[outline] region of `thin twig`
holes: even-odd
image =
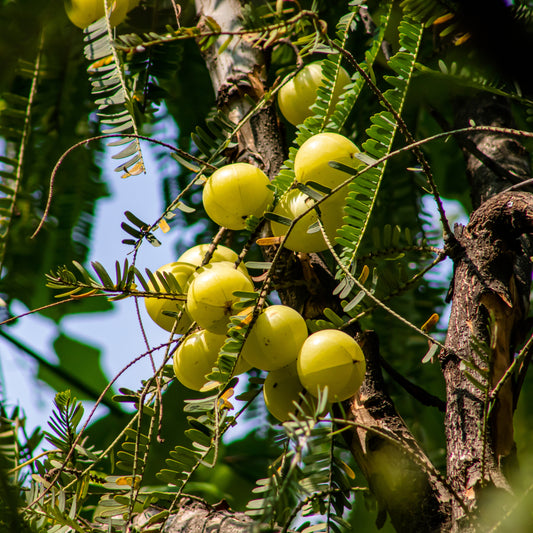
[[[23,174],[25,150],[27,141],[31,132],[31,115],[34,102],[36,97],[40,71],[40,66],[44,43],[44,32],[42,32],[40,38],[36,59],[34,65],[30,90],[24,115],[24,123],[17,158],[15,180],[15,187],[11,198],[10,199],[9,212],[6,217],[2,217],[8,219],[8,223],[3,240],[8,235],[13,223],[13,215]],[[2,268],[5,252],[5,244],[2,248],[0,259],[0,269]]]
[[[61,305],[71,302],[80,301],[80,297],[72,297],[56,302],[39,307],[28,311],[19,315],[14,316],[0,322],[0,326],[30,315],[36,313]],[[106,295],[102,293],[98,293],[96,294],[91,294],[84,296],[84,298],[104,296]]]
[[[104,134],[86,139],[75,144],[67,149],[60,157],[53,168],[50,179],[48,195],[45,208],[39,224],[30,238],[34,238],[40,232],[49,213],[51,205],[56,174],[64,160],[71,152],[78,148],[86,145],[92,142],[110,138],[129,138],[148,141],[148,142],[162,146],[180,155],[193,161],[213,169],[217,168],[199,159],[185,151],[178,148],[172,145],[147,136],[132,134]]]
[[[491,402],[495,401],[500,391],[508,380],[509,380],[514,373],[517,367],[522,364],[524,360],[530,352],[533,346],[533,333],[524,346],[503,375],[498,382],[490,392],[489,397]]]
[[[243,29],[232,31],[228,30],[208,31],[199,31],[197,26],[180,28],[172,34],[167,34],[160,39],[156,39],[149,41],[144,41],[141,45],[131,46],[127,46],[120,43],[120,41],[115,42],[115,47],[127,53],[132,53],[136,52],[138,48],[144,49],[148,47],[160,45],[175,41],[191,39],[199,40],[211,37],[224,36],[234,36],[259,35],[290,28],[304,18],[310,18],[319,29],[322,25],[317,13],[309,10],[303,10],[286,21],[265,26],[261,28]]]
[[[93,401],[99,397],[97,392],[90,387],[87,383],[83,381],[73,374],[69,373],[67,369],[60,365],[54,365],[34,350],[24,344],[19,340],[9,334],[0,328],[0,336],[3,337],[17,348],[33,358],[40,366],[45,368],[53,374],[60,378],[87,395]],[[107,398],[103,398],[102,403],[114,414],[123,417],[126,413],[119,408],[114,402]]]
[[[95,413],[98,407],[107,393],[120,376],[135,364],[151,353],[167,345],[167,343],[165,343],[155,348],[136,357],[121,369],[106,386],[95,403],[72,445],[63,462],[62,467],[58,468],[55,477],[50,481],[50,485],[45,490],[26,506],[26,510],[30,509],[38,502],[44,498],[44,496],[50,492],[53,486],[57,481],[63,470],[66,466],[80,441],[83,434],[87,428]],[[87,473],[96,464],[97,460],[96,460],[86,469]],[[152,383],[149,379],[145,387],[147,387]],[[167,362],[164,362],[160,369],[161,370]],[[106,457],[102,453],[101,458]],[[138,416],[139,410],[135,416]],[[107,453],[110,449],[108,447]],[[118,438],[114,441],[117,442]]]
[[[427,273],[439,263],[445,259],[446,255],[444,251],[438,249],[438,257],[433,262],[413,276],[412,278],[408,280],[397,289],[391,292],[385,297],[381,299],[382,303],[388,301],[397,296],[415,284]],[[375,304],[374,306],[370,306],[346,322],[340,329],[344,329],[355,323],[368,314],[374,311],[377,307]]]
[[[371,300],[378,306],[382,308],[396,319],[426,338],[430,342],[439,345],[442,349],[446,349],[443,344],[412,323],[383,303],[383,301],[378,298],[357,279],[342,262],[332,245],[325,231],[320,219],[318,218],[319,225],[324,239],[337,264],[347,277]]]
[[[33,463],[42,457],[44,457],[50,454],[59,453],[63,451],[60,449],[53,449],[47,450],[42,452],[26,461],[17,465],[17,466],[8,471],[8,474],[12,474],[29,465]]]

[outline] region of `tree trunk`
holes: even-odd
[[[236,37],[223,53],[219,54],[220,47],[227,38],[223,36],[203,54],[217,98],[217,107],[226,113],[237,124],[252,108],[250,101],[257,102],[265,94],[266,74],[266,59],[260,47],[253,47],[249,42]],[[291,306],[307,318],[318,317],[326,306],[338,307],[338,302],[331,302],[331,294],[335,284],[334,277],[316,254],[295,254],[288,250],[284,250],[273,276],[273,284],[284,304]],[[277,175],[287,155],[285,151],[283,133],[279,123],[273,102],[269,102],[247,122],[238,134],[238,153],[237,160],[251,163],[263,169],[271,180]],[[225,31],[239,31],[241,4],[238,0],[220,2],[213,0],[196,0],[197,11],[200,17],[199,26],[206,17],[212,17]],[[275,247],[264,247],[263,252],[267,260],[271,259],[276,251]]]
[[[529,155],[515,138],[484,133],[459,139],[464,148],[475,210],[466,228],[456,227],[456,243],[448,243],[449,254],[454,261],[453,301],[445,349],[440,357],[447,393],[445,429],[447,445],[447,477],[445,481],[435,475],[431,465],[396,412],[381,376],[376,339],[364,342],[368,371],[359,395],[351,401],[351,419],[364,426],[351,435],[351,449],[379,503],[382,516],[378,518],[378,525],[384,521],[384,512],[388,513],[395,528],[400,532],[439,531],[475,531],[478,519],[489,525],[495,523],[502,514],[502,496],[512,493],[507,475],[508,465],[513,464],[515,450],[512,426],[512,418],[516,399],[511,379],[501,388],[484,432],[483,427],[487,392],[497,384],[514,359],[514,351],[526,329],[524,322],[528,307],[531,272],[530,261],[532,244],[526,235],[532,232],[533,196],[528,193],[505,190],[530,176]],[[491,97],[474,99],[463,106],[461,127],[472,121],[478,125],[511,126],[510,113],[505,103]],[[490,373],[484,390],[475,386],[462,369],[465,360]],[[493,346],[488,367],[474,348],[474,338]],[[396,444],[375,431],[389,431],[401,441]],[[500,504],[495,507],[493,497],[498,494]],[[474,377],[481,382],[483,378],[474,371]]]
[[[518,333],[524,333],[524,320],[527,313],[531,272],[529,261],[531,242],[523,236],[532,230],[533,198],[528,192],[500,192],[530,175],[529,157],[526,151],[514,138],[479,133],[460,140],[464,147],[473,205],[477,208],[466,228],[458,226],[455,231],[457,242],[450,247],[455,268],[452,288],[453,300],[445,350],[441,355],[441,363],[447,391],[447,408],[445,425],[447,446],[447,469],[449,481],[471,510],[478,510],[483,491],[512,492],[504,466],[513,460],[515,451],[512,421],[514,406],[512,381],[508,380],[499,393],[494,410],[486,422],[486,390],[493,388],[513,361]],[[492,97],[483,97],[469,102],[460,110],[459,125],[474,123],[478,125],[511,126],[511,117],[506,103]],[[453,503],[453,517],[457,530],[470,530],[472,526],[466,518],[464,508]],[[489,373],[486,381],[480,372],[470,371],[481,386],[476,386],[465,374],[464,362]],[[484,360],[479,349],[474,348],[475,338],[489,346],[489,361]]]

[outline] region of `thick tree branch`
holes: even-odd
[[[383,524],[388,513],[394,527],[401,532],[420,532],[443,531],[448,528],[452,495],[437,475],[433,466],[397,412],[390,397],[387,393],[379,362],[380,357],[378,339],[374,332],[366,332],[357,337],[364,351],[367,364],[365,380],[357,396],[344,404],[349,413],[349,419],[364,426],[349,433],[348,443],[353,454],[369,483],[370,488],[379,501],[378,527]],[[394,436],[395,440],[384,438],[379,432],[386,432]],[[376,431],[368,430],[375,427]]]
[[[445,412],[445,402],[438,397],[430,393],[421,387],[407,379],[407,378],[393,367],[384,357],[380,356],[379,364],[392,379],[409,394],[423,405],[435,407],[441,412]]]
[[[178,509],[166,522],[162,530],[163,533],[194,533],[215,531],[221,533],[254,533],[258,531],[256,522],[250,517],[244,513],[230,511],[224,501],[214,507],[198,499],[183,498]],[[134,525],[141,530],[151,517],[158,514],[162,509],[151,507],[141,513],[135,518]],[[281,531],[279,528],[268,529],[274,533]]]

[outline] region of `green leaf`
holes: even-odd
[[[439,350],[439,346],[438,345],[433,343],[430,347],[429,349],[422,360],[422,363],[426,363],[434,361],[433,360],[433,359]]]
[[[111,289],[115,288],[114,284],[109,275],[105,269],[100,263],[96,261],[92,261],[91,264],[93,268],[105,287]]]
[[[308,196],[313,199],[317,201],[321,200],[324,196],[325,195],[321,193],[308,186],[305,184],[299,182],[295,185],[300,191]]]
[[[337,327],[340,327],[344,325],[344,322],[341,317],[338,316],[333,310],[329,308],[325,308],[323,312],[324,316],[330,321]]]
[[[336,161],[329,161],[329,166],[335,169],[342,171],[351,176],[356,175],[360,170],[361,169],[356,169],[340,162]],[[348,176],[345,177],[348,178]]]
[[[284,225],[289,226],[292,224],[292,220],[272,212],[268,212],[264,214],[264,217],[268,220],[279,223]]]
[[[211,438],[203,432],[196,429],[191,429],[186,431],[185,430],[185,435],[192,441],[200,444],[205,447],[209,447],[211,443]]]
[[[360,212],[362,216],[348,218],[342,229],[338,231],[339,239],[343,237],[342,242],[344,249],[340,257],[346,264],[351,263],[355,258],[363,236],[366,232],[386,166],[386,161],[378,166],[367,170],[356,179],[352,180],[348,186],[350,193],[347,198],[346,209],[352,207]],[[396,72],[399,82],[394,84],[395,88],[385,91],[384,96],[397,114],[401,115],[406,98],[410,79],[413,75],[423,32],[423,26],[404,16],[399,26],[400,50],[388,62],[390,68]],[[391,111],[387,109],[372,117],[372,126],[367,129],[368,140],[363,144],[364,152],[371,157],[380,158],[386,156],[392,148],[397,127]],[[347,168],[343,169],[335,163],[330,163],[334,168],[338,168],[353,175],[354,171]],[[364,207],[352,203],[355,199],[363,203]]]
[[[245,263],[246,268],[251,269],[262,269],[267,270],[271,268],[272,264],[271,262],[253,261],[249,261]]]
[[[197,210],[196,209],[185,204],[185,203],[181,201],[177,203],[176,208],[185,213],[189,213],[187,214],[193,213]]]
[[[348,313],[360,304],[366,295],[365,291],[360,291],[349,303],[344,306],[343,310],[347,313]]]
[[[330,194],[331,190],[332,189],[328,187],[316,182],[309,180],[306,184],[311,188],[316,190],[324,195],[326,195]]]
[[[145,236],[147,240],[152,246],[157,247],[161,246],[161,242],[151,233],[146,233]]]
[[[487,384],[484,384],[467,371],[463,371],[464,375],[480,392],[486,393],[488,389]]]
[[[256,301],[259,295],[257,292],[247,291],[235,291],[231,294],[239,298]]]
[[[320,223],[317,221],[313,223],[307,228],[306,233],[310,234],[317,233],[321,231]]]
[[[139,228],[145,228],[149,227],[149,224],[143,221],[129,211],[125,211],[124,214],[129,221]]]
[[[85,268],[78,262],[74,260],[72,263],[77,270],[81,273],[85,283],[92,286],[99,285],[96,281],[92,279],[92,278]]]
[[[177,161],[181,165],[192,172],[196,173],[200,172],[201,168],[195,161],[190,160],[176,152],[172,152],[171,157]]]
[[[354,154],[355,159],[356,158],[367,165],[371,165],[375,164],[377,160],[373,158],[367,154],[363,152],[359,152]]]

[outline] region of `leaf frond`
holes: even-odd
[[[88,70],[94,99],[97,106],[97,114],[103,127],[101,131],[105,134],[119,133],[123,134],[132,133],[138,136],[138,115],[136,111],[135,94],[128,86],[125,71],[125,65],[110,36],[108,23],[104,18],[94,23],[84,30],[84,37],[85,43],[84,52],[87,59],[90,63]],[[145,172],[143,158],[139,139],[135,138],[130,140],[124,138],[110,144],[114,146],[121,145],[120,151],[113,155],[114,159],[128,159],[123,163],[115,168],[115,172],[123,172],[123,178]]]
[[[346,210],[345,224],[338,232],[338,239],[342,237],[343,251],[340,258],[347,264],[351,264],[356,256],[363,236],[366,231],[386,166],[386,162],[361,174],[348,185],[349,192],[346,202]],[[423,32],[422,25],[408,19],[404,18],[399,26],[401,50],[389,60],[389,65],[396,73],[396,77],[389,76],[387,81],[394,87],[385,92],[383,96],[400,116],[404,105],[410,81],[413,74]],[[385,156],[391,149],[398,126],[392,114],[388,110],[379,112],[371,118],[372,125],[366,130],[368,138],[363,145],[364,152],[377,159]]]

